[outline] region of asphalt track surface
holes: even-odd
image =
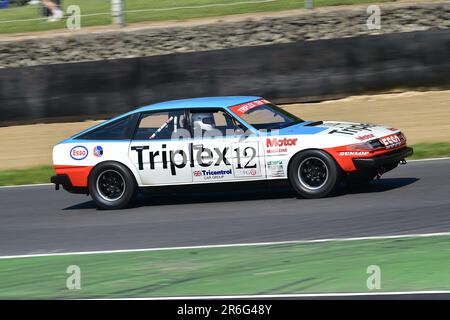
[[[411,162],[384,175],[382,179],[361,188],[341,187],[333,197],[312,200],[298,199],[289,188],[274,184],[251,186],[243,184],[233,184],[233,190],[224,191],[214,189],[193,191],[191,187],[181,192],[166,191],[141,195],[133,208],[119,211],[98,211],[89,197],[82,195],[73,195],[63,191],[56,191],[50,186],[37,186],[0,189],[0,256],[9,255],[164,247],[318,239],[442,232],[450,232],[450,159],[437,161]]]

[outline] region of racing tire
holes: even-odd
[[[138,187],[135,178],[128,168],[121,164],[116,162],[109,162],[105,163],[101,163],[93,169],[90,175],[88,185],[89,192],[97,207],[101,209],[110,210],[122,209],[130,205],[134,200],[138,191]]]
[[[310,199],[313,198],[320,198],[325,197],[332,193],[338,184],[340,179],[340,171],[334,159],[326,152],[318,150],[308,150],[295,155],[289,166],[288,177],[291,184],[294,189],[301,197]]]

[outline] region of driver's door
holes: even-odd
[[[189,144],[186,139],[180,139],[186,131],[186,115],[184,109],[159,111],[144,113],[141,116],[134,135],[130,145],[129,156],[139,173],[143,185],[166,185],[192,182],[192,178],[189,153]]]
[[[193,165],[193,179],[194,183],[239,181],[265,179],[265,168],[263,162],[263,146],[260,138],[256,135],[247,135],[248,131],[246,127],[224,109],[222,108],[203,108],[199,109],[191,108],[189,112],[194,145],[198,152]],[[196,129],[196,125],[192,119],[198,119],[198,113],[208,118],[207,124],[210,131],[204,130]],[[206,156],[206,160],[202,159]]]

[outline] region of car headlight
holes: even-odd
[[[359,143],[346,146],[346,149],[349,151],[371,151],[374,149],[369,142],[365,142],[363,143]]]
[[[383,147],[383,144],[377,139],[373,139],[375,140],[368,141],[366,142],[349,145],[347,147],[348,150],[351,151],[372,151]]]
[[[401,132],[400,131],[397,135],[400,139],[401,140],[401,144],[406,144],[407,140],[406,136]]]

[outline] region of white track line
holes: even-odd
[[[30,187],[47,186],[51,186],[55,184],[49,183],[42,183],[40,184],[32,184],[18,185],[4,186],[0,186],[0,189],[11,188]],[[446,160],[450,160],[450,157],[444,157],[440,158],[429,158],[425,159],[409,160],[406,162],[420,162],[433,161]]]
[[[433,291],[409,291],[387,292],[363,292],[333,293],[327,293],[283,294],[239,295],[215,296],[177,296],[159,297],[137,298],[118,298],[92,299],[95,300],[186,300],[219,299],[264,299],[287,298],[332,297],[349,297],[380,296],[403,295],[437,294],[450,294],[450,291],[446,290],[435,290]]]
[[[435,158],[419,159],[411,160],[407,160],[407,162],[422,162],[431,161],[446,160],[450,160],[450,157],[442,157],[440,158]]]
[[[13,188],[30,187],[50,186],[54,185],[55,184],[49,183],[42,183],[40,184],[34,184],[16,185],[4,186],[0,186],[0,189]]]
[[[80,255],[102,254],[113,253],[124,253],[145,252],[164,251],[198,249],[223,248],[238,247],[270,246],[271,245],[302,244],[333,242],[355,241],[362,240],[375,240],[411,238],[417,238],[439,236],[450,236],[450,232],[443,232],[439,233],[413,234],[392,235],[372,236],[361,237],[341,238],[314,239],[310,240],[296,240],[272,242],[246,243],[223,244],[213,245],[183,246],[176,247],[158,248],[130,249],[96,251],[74,252],[45,253],[39,254],[16,255],[4,256],[0,256],[0,260],[3,259],[24,258],[57,256]]]

